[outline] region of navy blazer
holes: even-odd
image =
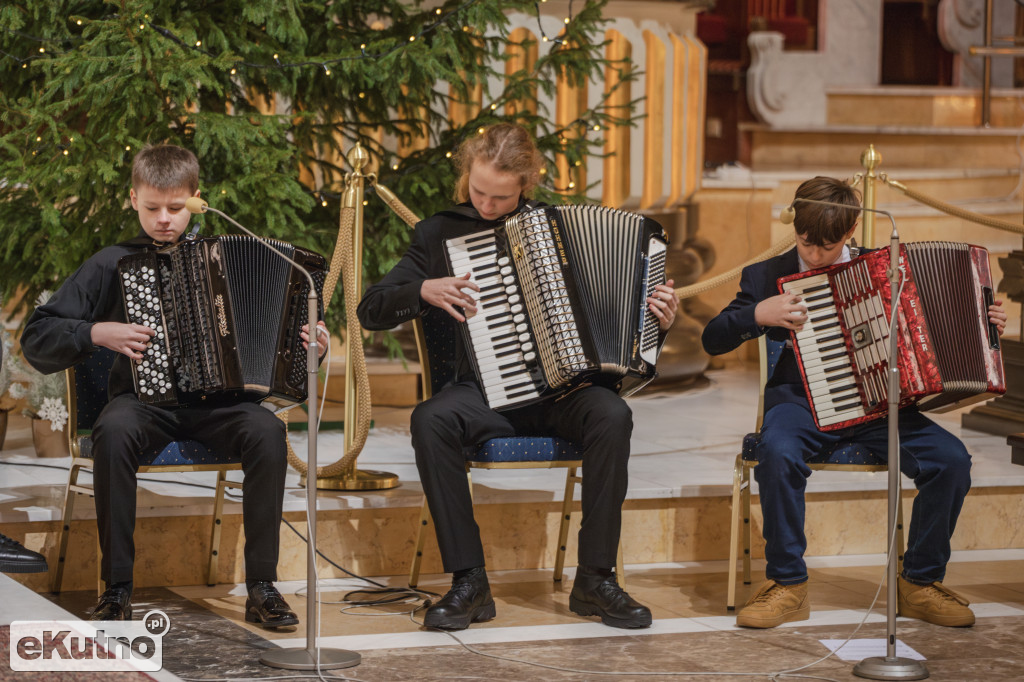
[[[782,327],[762,327],[756,323],[754,315],[756,304],[779,293],[776,279],[799,272],[799,261],[795,247],[776,257],[745,267],[742,272],[739,291],[734,299],[725,309],[709,322],[702,334],[702,343],[705,351],[712,355],[720,355],[734,350],[744,342],[767,333],[770,339],[783,342],[790,338],[790,331]],[[765,388],[765,413],[774,405],[789,402],[809,405],[792,348],[784,348]]]

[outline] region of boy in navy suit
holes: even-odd
[[[826,433],[816,428],[789,338],[807,319],[807,310],[798,295],[777,293],[777,278],[850,260],[848,242],[856,229],[860,203],[857,191],[834,178],[817,177],[800,184],[795,197],[837,203],[843,206],[826,206],[795,201],[796,248],[770,259],[744,268],[738,296],[706,326],[702,339],[705,350],[713,356],[731,351],[745,341],[766,334],[773,340],[787,342],[765,389],[764,417],[754,474],[759,485],[768,579],[737,615],[737,626],[765,628],[809,618],[808,575],[803,556],[806,547],[804,494],[810,470],[804,461],[830,443],[851,440],[883,458],[887,455],[887,420],[881,419]],[[899,614],[946,626],[971,626],[975,619],[967,600],[941,584],[950,555],[950,539],[970,484],[970,456],[960,440],[920,413],[914,406],[901,410],[899,422],[901,472],[913,479],[917,488],[902,574],[898,579]],[[989,319],[1002,333],[1007,319],[999,301],[989,308]]]

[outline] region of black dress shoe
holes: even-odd
[[[652,615],[649,609],[636,601],[618,585],[614,573],[607,570],[603,571],[579,566],[570,596],[569,605],[572,612],[585,616],[599,616],[604,624],[619,628],[640,628],[649,627],[652,623]]]
[[[484,567],[477,567],[458,579],[453,578],[452,587],[449,592],[436,603],[427,609],[424,619],[424,626],[433,628],[459,630],[467,628],[470,623],[488,621],[494,618],[496,614],[495,604],[492,598],[486,573]]]
[[[272,582],[266,581],[258,581],[248,588],[248,594],[245,617],[246,622],[254,623],[264,628],[274,628],[297,625],[299,621],[298,617],[290,608]]]
[[[46,559],[43,555],[27,549],[16,541],[0,533],[0,572],[11,573],[21,573],[44,572],[48,570]]]
[[[124,587],[114,586],[107,589],[101,596],[95,609],[88,619],[92,621],[105,621],[132,620],[131,591]]]

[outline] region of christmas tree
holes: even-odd
[[[54,287],[98,249],[135,235],[139,224],[128,204],[131,159],[144,144],[168,142],[194,149],[200,161],[202,197],[253,230],[331,255],[336,234],[344,155],[357,140],[370,152],[378,178],[421,216],[448,206],[454,178],[448,157],[461,140],[486,124],[511,119],[534,131],[550,165],[545,191],[579,199],[583,191],[564,170],[601,151],[601,135],[588,131],[625,122],[620,111],[603,106],[610,92],[561,129],[537,101],[553,95],[557,80],[574,85],[598,79],[609,66],[619,69],[623,83],[633,75],[629,64],[611,64],[603,58],[601,2],[588,2],[545,34],[537,3],[512,0],[452,0],[430,4],[384,0],[341,0],[330,3],[301,0],[140,0],[129,2],[106,0],[21,0],[0,6],[0,183],[0,295],[22,294],[20,309],[26,312],[39,291]],[[363,281],[376,282],[403,252],[411,232],[378,201],[367,202]],[[539,41],[517,38],[508,31],[510,12],[537,15]],[[203,217],[203,235],[232,231],[225,222]],[[511,56],[536,55],[506,70]]]

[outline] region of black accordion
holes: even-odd
[[[268,401],[283,404],[303,402],[307,394],[307,355],[298,334],[307,320],[309,282],[299,270],[252,237],[234,235],[183,241],[161,250],[141,252],[119,259],[118,268],[127,322],[145,325],[157,331],[140,362],[132,363],[136,391],[141,402],[159,406],[195,406],[206,400]],[[327,269],[324,257],[275,239],[266,241],[309,271],[316,283],[319,300]]]
[[[496,228],[445,240],[445,251],[450,271],[455,277],[468,273],[481,292],[466,291],[477,299],[477,313],[461,326],[478,380],[491,409],[511,409],[564,392],[588,380],[611,386],[626,396],[654,380],[660,327],[645,301],[655,286],[665,282],[666,235],[659,223],[640,215],[598,206],[556,206],[526,211],[511,217]]]

